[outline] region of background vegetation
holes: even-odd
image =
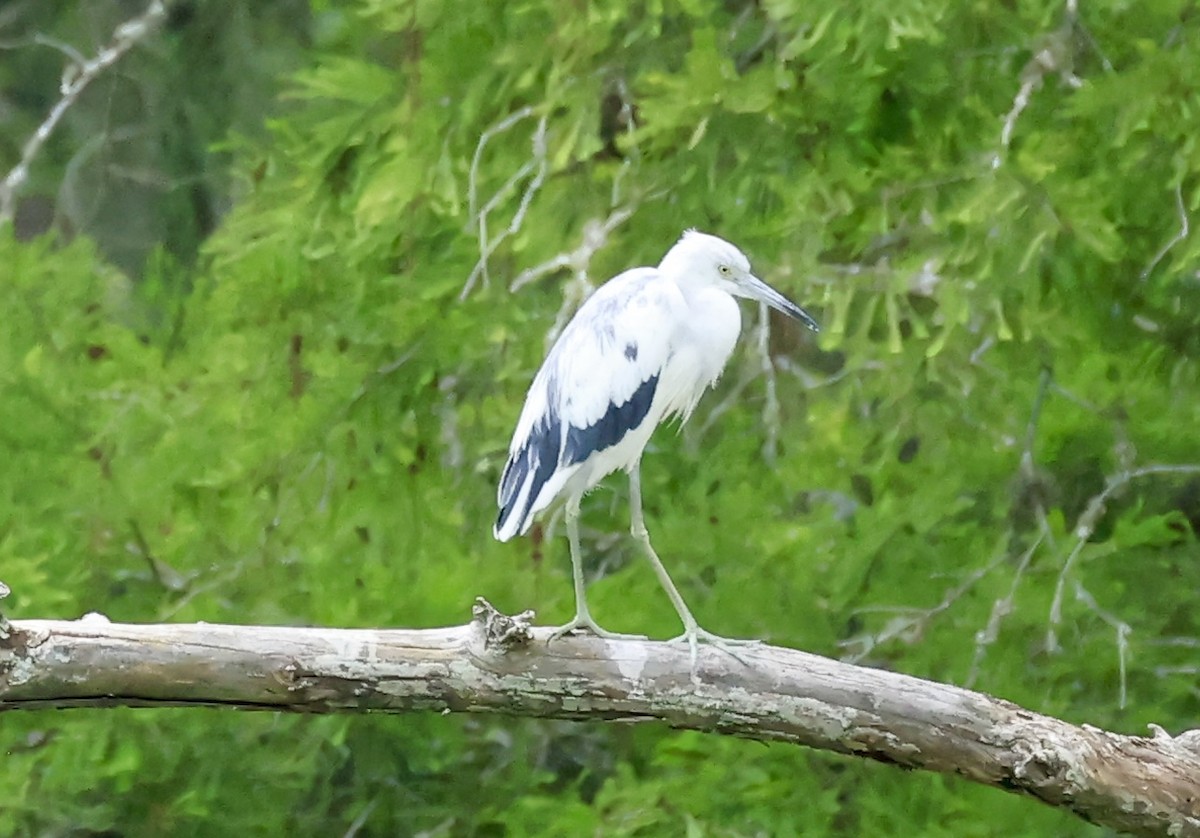
[[[1139,734],[1153,721],[1174,732],[1197,724],[1200,288],[1191,218],[1198,202],[1200,45],[1193,2],[1012,2],[753,0],[273,3],[175,2],[166,25],[86,91],[36,161],[13,223],[0,227],[0,569],[11,617],[70,617],[97,610],[116,620],[425,627],[466,622],[474,595],[558,623],[573,607],[561,528],[499,546],[491,537],[495,485],[524,392],[553,331],[589,288],[629,265],[655,263],[684,227],[696,226],[739,242],[764,277],[816,312],[825,327],[818,339],[748,309],[745,347],[686,428],[657,434],[644,467],[648,520],[658,548],[705,627],[981,689],[1067,719]],[[1002,793],[819,753],[666,730],[454,717],[290,717],[222,712],[83,711],[7,715],[0,737],[0,833],[7,835],[289,834],[430,835],[1096,835],[1072,816]],[[0,10],[0,162],[7,171],[58,95],[66,47],[90,57],[142,2],[27,3]],[[592,493],[583,509],[594,613],[610,628],[672,637],[678,621],[628,539],[623,480]]]

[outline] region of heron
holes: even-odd
[[[673,640],[688,643],[694,672],[699,642],[724,647],[753,642],[721,637],[700,627],[651,544],[643,515],[640,466],[644,450],[655,428],[672,417],[686,423],[704,392],[718,380],[733,350],[742,325],[736,297],[760,301],[818,332],[816,319],[752,273],[748,258],[734,245],[715,236],[689,229],[667,252],[657,267],[635,267],[603,283],[581,306],[557,338],[531,384],[515,428],[497,493],[499,512],[493,535],[502,543],[528,530],[537,514],[562,500],[572,565],[576,609],[575,618],[552,632],[550,641],[577,630],[608,638],[632,637],[603,629],[593,618],[587,604],[579,532],[580,506],[583,496],[610,474],[622,469],[628,473],[631,531],[684,625],[684,633]]]

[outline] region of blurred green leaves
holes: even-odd
[[[264,63],[230,94],[240,107],[293,47],[305,68],[285,75],[264,136],[229,139],[228,209],[194,265],[156,250],[138,282],[110,266],[86,236],[20,242],[0,231],[0,578],[13,588],[6,614],[69,617],[96,609],[115,619],[426,626],[465,622],[474,595],[550,622],[568,617],[572,598],[559,527],[501,546],[490,538],[495,483],[522,399],[552,330],[584,289],[631,265],[654,263],[686,226],[734,239],[773,283],[820,313],[819,341],[773,321],[770,346],[779,411],[769,405],[747,310],[747,346],[686,428],[656,434],[644,465],[648,520],[660,552],[705,626],[977,687],[1067,718],[1136,733],[1153,721],[1171,730],[1194,722],[1200,478],[1187,471],[1128,482],[1080,544],[1079,517],[1114,474],[1151,463],[1196,464],[1200,298],[1194,271],[1197,151],[1192,128],[1200,61],[1180,3],[1165,0],[1065,17],[1062,4],[733,2],[448,3],[376,0],[311,6],[311,42],[246,52]],[[1,833],[360,834],[1094,834],[1068,815],[965,784],[798,750],[646,728],[630,731],[485,718],[295,718],[148,711],[31,714],[7,720],[0,774]],[[615,476],[584,501],[596,617],[616,629],[673,636],[676,619],[628,540],[623,480]],[[235,43],[262,23],[199,5],[195,24]],[[1014,107],[1038,50],[1051,44],[1055,63]],[[1059,582],[1064,592],[1056,652],[1044,643]],[[560,266],[510,293],[513,278],[561,255]],[[162,49],[193,47],[196,30],[181,27]],[[1120,649],[1113,621],[1130,627]]]

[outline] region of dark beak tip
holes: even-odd
[[[815,318],[811,316],[808,312],[801,309],[801,316],[796,318],[808,328],[815,333],[820,333],[820,327]]]

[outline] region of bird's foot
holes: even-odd
[[[612,632],[602,628],[587,614],[577,614],[575,618],[566,624],[555,629],[547,640],[548,644],[568,634],[575,633],[589,633],[604,639],[617,640],[647,640],[646,635],[627,634]]]
[[[742,639],[728,638],[714,634],[696,625],[687,626],[684,633],[668,642],[674,644],[687,642],[690,650],[691,669],[693,681],[698,681],[697,674],[698,650],[701,643],[707,644],[719,649],[728,654],[744,666],[751,666],[750,662],[737,650],[761,645],[763,641],[756,639]]]

